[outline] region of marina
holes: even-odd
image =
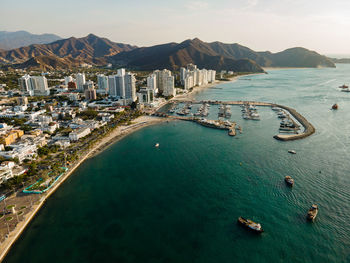
[[[217,115],[219,119],[217,120],[204,121],[205,125],[204,126],[221,129],[223,123],[220,123],[220,118],[229,119],[232,115],[231,106],[241,106],[242,119],[247,120],[253,120],[257,121],[260,120],[260,116],[258,112],[258,107],[270,107],[273,112],[276,112],[277,116],[280,120],[279,134],[273,136],[275,139],[283,141],[291,141],[305,138],[311,135],[315,132],[314,126],[309,122],[299,113],[296,110],[289,107],[272,103],[253,101],[229,101],[207,100],[203,101],[187,100],[179,101],[181,100],[176,100],[176,105],[184,104],[184,106],[175,113],[180,116],[176,117],[174,114],[174,104],[165,112],[161,110],[155,113],[156,116],[165,117],[173,119],[186,120],[190,120],[203,124],[203,117],[207,117],[210,112],[210,106],[219,106]],[[235,129],[229,128],[229,135],[233,136],[237,135]],[[190,111],[194,105],[197,105],[197,111],[194,113]],[[242,127],[238,126],[240,133],[242,133]],[[303,127],[303,132],[300,128]]]

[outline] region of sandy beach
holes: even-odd
[[[133,120],[131,125],[125,126],[120,126],[116,128],[111,132],[103,138],[98,141],[94,143],[90,150],[71,167],[69,169],[62,177],[46,194],[40,195],[40,199],[35,201],[29,212],[25,214],[15,227],[13,231],[11,231],[7,238],[0,245],[0,262],[4,259],[6,255],[11,248],[14,243],[19,237],[26,227],[38,212],[45,202],[76,169],[87,159],[94,156],[102,151],[107,147],[111,145],[124,137],[129,134],[147,126],[156,124],[162,122],[167,121],[167,119],[148,116],[141,116],[134,120]],[[12,198],[19,198],[14,195],[6,199],[8,205],[10,203]]]

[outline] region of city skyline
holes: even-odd
[[[179,42],[197,37],[206,42],[218,41],[228,43],[238,43],[258,51],[268,51],[277,52],[292,47],[301,46],[325,54],[350,54],[350,38],[346,37],[350,26],[350,20],[345,12],[350,9],[350,3],[342,0],[338,1],[336,5],[327,1],[310,1],[306,3],[301,1],[252,0],[248,1],[238,0],[232,1],[224,0],[214,1],[180,1],[169,3],[153,0],[143,3],[139,1],[128,3],[120,1],[102,0],[98,2],[94,0],[69,2],[65,0],[48,4],[41,0],[33,0],[30,5],[22,0],[15,3],[5,0],[0,11],[2,30],[9,31],[25,30],[35,34],[48,33],[53,33],[65,38],[72,37],[83,37],[90,33],[107,38],[115,42],[119,42],[142,46],[150,46],[170,42]]]

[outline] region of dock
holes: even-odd
[[[175,100],[169,102],[184,103],[199,104],[222,105],[244,105],[248,104],[257,106],[276,107],[282,108],[286,111],[302,125],[304,129],[304,131],[298,134],[280,134],[273,136],[276,140],[285,141],[290,141],[294,140],[303,139],[315,133],[316,129],[308,120],[294,109],[283,105],[272,103],[267,102],[249,101],[227,101],[207,100],[201,101],[193,100],[187,99],[189,100]],[[156,112],[155,115],[162,117],[167,117],[173,119],[192,121],[198,122],[199,118],[194,117],[176,116],[171,116],[166,113]],[[233,132],[236,134],[236,131]],[[230,130],[236,130],[235,129]]]

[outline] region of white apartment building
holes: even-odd
[[[110,96],[126,100],[128,104],[136,100],[136,79],[133,73],[125,73],[125,69],[118,69],[118,71],[117,75],[113,75],[108,77],[109,87],[109,94]]]
[[[157,82],[157,78],[156,74],[151,74],[151,75],[147,77],[147,87],[152,90],[153,90],[154,94],[157,94],[158,92]]]
[[[50,91],[48,87],[48,83],[46,77],[44,76],[33,76],[31,77],[30,78],[31,86],[33,87],[34,95],[37,96],[46,96],[50,95]]]
[[[108,94],[108,77],[103,74],[99,74],[98,76],[97,74],[97,80],[98,86],[97,93],[104,94]]]
[[[77,87],[79,91],[83,91],[83,86],[86,82],[85,78],[85,74],[83,73],[77,73],[76,76],[76,81]]]
[[[91,133],[91,132],[90,128],[80,128],[75,130],[70,133],[69,132],[69,137],[70,141],[78,141],[79,139],[84,137]]]
[[[158,92],[164,96],[168,97],[169,96],[174,96],[176,95],[176,91],[174,85],[174,76],[172,76],[171,71],[165,69],[161,71],[159,70],[154,71],[154,73],[156,76],[156,81]]]
[[[18,79],[18,80],[21,90],[31,96],[35,95],[36,96],[46,96],[50,94],[46,77],[44,76],[31,76],[27,74]]]
[[[195,86],[208,85],[206,84],[211,83],[215,81],[216,72],[215,70],[197,69],[197,66],[192,64],[188,64],[187,69],[182,68],[182,75],[180,72],[181,83],[185,86],[183,87],[187,90]]]

